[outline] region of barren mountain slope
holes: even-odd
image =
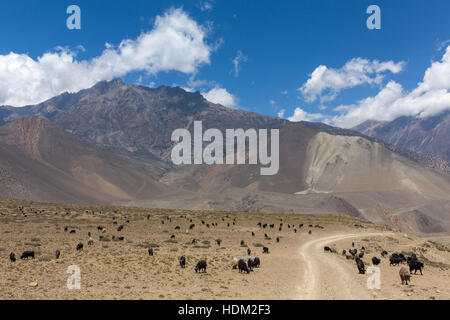
[[[163,192],[168,189],[162,184],[157,182],[155,177],[151,175],[145,167],[133,164],[114,155],[82,143],[74,136],[51,124],[47,119],[40,117],[20,118],[0,128],[0,161],[2,172],[2,179],[13,181],[12,185],[5,184],[6,188],[0,188],[1,196],[24,198],[36,200],[102,203],[118,200],[131,200],[139,197],[150,198]]]
[[[395,145],[399,147],[411,150],[425,154],[439,157],[450,162],[450,110],[440,114],[426,118],[414,117],[401,117],[389,122],[375,121],[367,121],[355,127],[354,129],[369,136],[374,137]]]

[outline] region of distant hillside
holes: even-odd
[[[380,224],[387,224],[409,232],[434,232],[450,230],[450,179],[448,175],[429,168],[439,168],[436,163],[417,153],[393,146],[375,138],[370,138],[357,131],[337,128],[318,123],[301,122],[293,123],[286,120],[228,108],[208,102],[200,93],[189,93],[180,88],[163,87],[153,88],[125,84],[118,79],[108,82],[101,82],[91,88],[76,93],[64,94],[37,105],[22,108],[0,107],[0,119],[4,124],[0,129],[0,197],[7,197],[58,202],[114,203],[152,207],[241,211],[250,212],[315,213],[342,213],[367,219]],[[203,120],[203,129],[217,128],[223,131],[230,128],[280,129],[280,165],[278,175],[261,177],[259,165],[195,165],[175,166],[170,160],[172,131],[178,128],[187,128],[192,131],[195,120]]]
[[[406,149],[426,155],[440,158],[448,162],[450,161],[450,111],[446,111],[438,115],[426,118],[412,117],[400,117],[390,122],[372,121],[367,121],[355,127],[354,130],[358,131],[368,136],[377,138],[403,149]]]

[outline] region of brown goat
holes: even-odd
[[[409,282],[411,277],[408,271],[405,267],[402,267],[399,272],[400,277],[402,281],[402,286],[406,281],[406,285],[408,285],[408,280]]]

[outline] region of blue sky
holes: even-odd
[[[92,81],[119,76],[127,82],[153,86],[166,85],[178,85],[187,89],[200,91],[212,99],[234,107],[274,116],[278,115],[295,120],[323,121],[334,125],[351,126],[368,119],[389,120],[399,115],[431,114],[450,108],[448,80],[443,80],[450,70],[445,56],[450,38],[450,2],[446,0],[423,1],[401,0],[392,1],[336,0],[269,1],[215,0],[169,1],[128,0],[42,1],[10,1],[3,3],[0,12],[0,85],[0,104],[22,105],[38,102],[60,91],[73,91],[81,86],[90,86]],[[106,42],[114,49],[125,39],[136,40],[142,34],[148,34],[157,29],[161,31],[157,40],[148,42],[152,47],[142,49],[155,53],[140,64],[123,60],[133,58],[133,54],[119,60],[126,66],[110,72],[95,66],[73,68],[73,62],[91,63],[104,53]],[[198,36],[192,44],[187,44],[176,56],[154,48],[156,42],[160,48],[166,46],[165,30],[178,21],[189,21],[194,27],[180,32],[192,32]],[[66,26],[66,7],[76,3],[81,9],[81,30],[68,30]],[[381,10],[381,30],[369,30],[366,26],[367,6],[377,4]],[[310,84],[307,90],[305,86],[318,66],[326,66],[327,72]],[[178,13],[174,19],[162,22],[159,29],[154,26],[158,16],[173,15],[175,9]],[[345,69],[345,65],[365,68],[359,74]],[[46,53],[57,53],[44,63],[38,60]],[[165,67],[157,67],[158,61],[169,61]],[[426,80],[424,75],[428,68],[433,76]],[[35,90],[35,92],[19,95],[23,90]],[[62,60],[65,72],[57,70]],[[172,43],[167,45],[168,51],[178,45]],[[69,67],[65,58],[74,58]],[[64,51],[70,56],[61,57]]]

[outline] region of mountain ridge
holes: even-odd
[[[168,208],[223,210],[255,212],[308,213],[342,213],[364,218],[379,224],[387,224],[409,232],[434,232],[450,229],[450,219],[445,215],[450,204],[450,177],[444,173],[424,166],[419,155],[412,152],[401,153],[401,149],[356,131],[337,128],[319,123],[300,122],[295,123],[246,111],[230,109],[207,101],[200,93],[189,93],[180,88],[165,87],[153,88],[125,84],[118,79],[113,81],[99,83],[89,89],[56,97],[35,106],[29,106],[21,110],[0,109],[0,118],[5,124],[0,127],[0,196],[37,200],[64,202],[107,203]],[[280,170],[276,176],[260,176],[260,165],[192,165],[176,166],[169,160],[172,146],[171,135],[174,129],[187,128],[192,134],[194,121],[203,121],[203,129],[216,128],[222,131],[229,128],[280,129]]]

